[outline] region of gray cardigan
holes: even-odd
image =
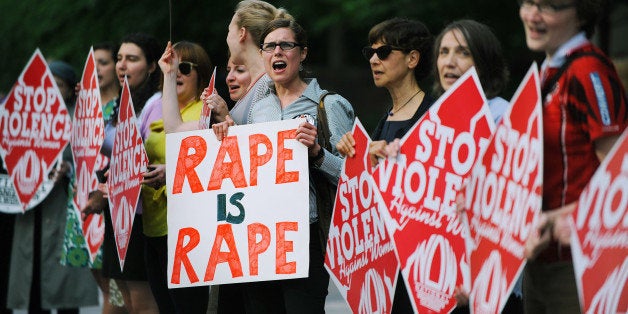
[[[279,99],[276,94],[273,86],[271,86],[269,95],[258,102],[253,104],[249,118],[248,123],[256,123],[283,120],[296,118],[302,115],[307,115],[311,117],[313,122],[317,121],[317,106],[320,98],[326,91],[321,89],[316,79],[306,79],[307,86],[302,95],[296,100],[282,110]],[[335,94],[331,94],[325,98],[325,105],[330,133],[330,143],[332,143],[332,152],[325,151],[323,162],[317,169],[325,174],[331,183],[337,184],[342,166],[343,159],[335,148],[335,143],[337,143],[345,133],[351,131],[355,117],[353,109],[351,105],[346,99],[339,95]],[[309,190],[310,194],[310,223],[317,221],[316,206],[316,191],[314,187],[311,177]]]

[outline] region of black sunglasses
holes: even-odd
[[[384,45],[375,49],[369,46],[367,46],[362,49],[362,53],[368,62],[374,54],[378,54],[377,55],[380,60],[385,60],[390,54],[393,50],[403,51],[406,49],[389,45]]]
[[[187,61],[182,61],[181,63],[180,61],[178,68],[181,74],[186,75],[190,75],[191,71],[193,67],[197,67],[198,65],[194,63]]]

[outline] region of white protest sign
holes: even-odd
[[[212,130],[205,130],[168,134],[166,141],[166,168],[168,203],[168,283],[170,288],[228,283],[300,278],[308,276],[309,258],[309,176],[307,148],[295,139],[297,127],[304,119],[289,120],[231,127],[228,135],[219,143]]]

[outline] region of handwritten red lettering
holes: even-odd
[[[195,169],[203,160],[207,151],[207,145],[204,139],[199,136],[191,136],[183,139],[181,142],[178,159],[177,160],[177,165],[174,177],[173,189],[172,193],[177,194],[182,193],[183,186],[186,176],[192,192],[195,193],[203,191],[202,185]],[[191,154],[189,151],[193,150]]]

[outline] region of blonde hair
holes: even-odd
[[[239,28],[243,27],[252,35],[252,39],[255,44],[260,43],[261,37],[269,22],[280,18],[294,20],[294,19],[284,8],[277,8],[271,4],[260,0],[245,0],[238,3],[236,7],[235,14],[237,18],[237,24]]]

